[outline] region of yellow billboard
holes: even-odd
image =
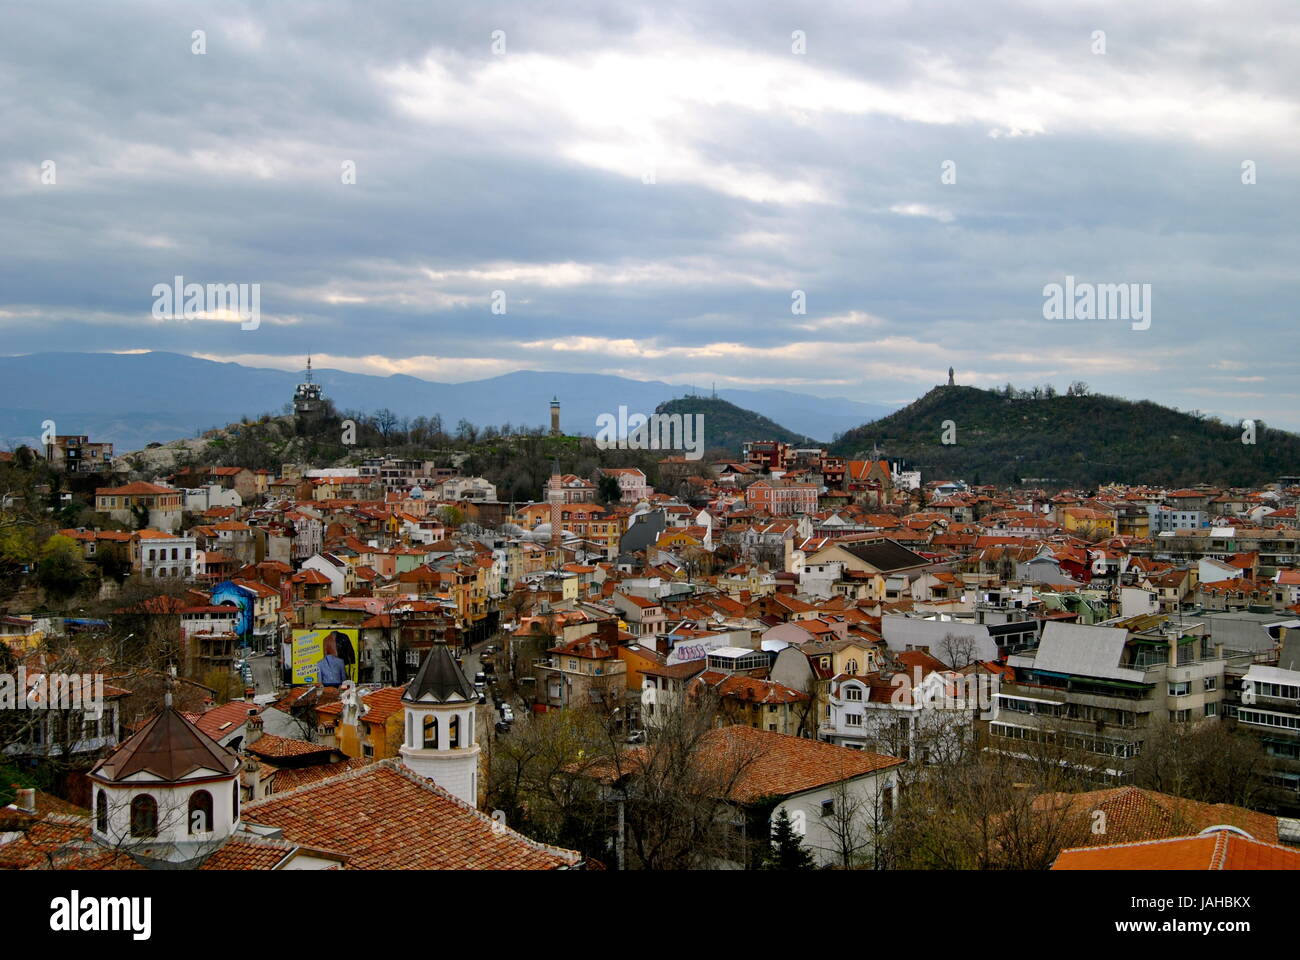
[[[323,628],[294,630],[291,655],[293,685],[321,683],[326,686],[337,686],[346,680],[356,682],[359,656],[359,631],[354,628]]]

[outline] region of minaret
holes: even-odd
[[[560,422],[560,403],[557,396],[553,398],[550,404],[551,426],[551,436],[557,436],[561,435]]]
[[[550,504],[550,542],[552,550],[555,551],[557,564],[558,565],[562,543],[562,506],[564,497],[561,476],[559,471],[558,458],[553,463],[552,473],[548,485],[548,500]]]
[[[474,687],[454,659],[447,645],[436,644],[401,697],[406,719],[404,741],[400,751],[404,765],[414,773],[427,778],[473,807],[477,807],[477,782],[480,748],[477,744],[474,726],[478,697]]]

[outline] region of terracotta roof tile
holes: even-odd
[[[244,816],[249,822],[280,827],[286,841],[343,852],[350,856],[349,867],[360,869],[550,869],[578,866],[582,858],[578,853],[530,841],[392,760],[383,760],[346,774],[244,806]]]

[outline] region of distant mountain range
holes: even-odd
[[[896,412],[846,433],[832,446],[835,452],[848,456],[869,454],[876,448],[883,459],[900,460],[921,472],[924,480],[959,479],[972,483],[1012,483],[1042,479],[1070,486],[1092,486],[1111,481],[1182,487],[1200,483],[1246,486],[1276,481],[1279,476],[1300,474],[1300,435],[1256,424],[1254,443],[1243,443],[1244,426],[1143,401],[1097,395],[1012,398],[999,392],[960,386],[940,386]]]
[[[302,374],[212,361],[172,353],[114,354],[59,352],[0,358],[0,447],[38,443],[44,420],[53,419],[59,434],[90,434],[92,439],[110,441],[122,452],[193,435],[200,431],[264,413],[279,413],[290,400]],[[572,434],[595,435],[597,415],[617,412],[619,404],[645,414],[688,392],[683,386],[605,375],[521,371],[487,379],[451,384],[402,375],[381,377],[325,369],[315,371],[315,379],[340,411],[372,412],[385,407],[402,416],[441,415],[448,430],[463,418],[477,425],[543,426],[549,423],[549,402],[554,395],[562,402],[562,427]],[[829,441],[833,435],[890,413],[896,406],[841,398],[823,398],[777,389],[739,390],[717,390],[717,397],[783,425],[789,431]]]

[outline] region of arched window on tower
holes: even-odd
[[[213,798],[207,790],[198,790],[190,796],[188,806],[188,822],[190,834],[209,833],[213,830]]]
[[[413,714],[408,711],[406,718],[406,742],[410,747],[415,747],[414,726],[414,721]]]
[[[137,838],[155,838],[158,833],[158,815],[157,802],[151,795],[145,794],[135,795],[131,802],[130,815],[130,836]]]
[[[232,822],[237,822],[239,818],[240,808],[240,784],[237,779],[232,785]]]
[[[108,806],[106,794],[104,790],[101,789],[96,792],[96,801],[95,805],[96,819],[96,830],[102,834],[107,833],[108,827]]]
[[[460,747],[460,718],[458,714],[453,714],[449,721],[449,748],[456,749]]]
[[[436,716],[432,714],[426,714],[423,721],[423,748],[428,749],[438,749],[438,721]]]

